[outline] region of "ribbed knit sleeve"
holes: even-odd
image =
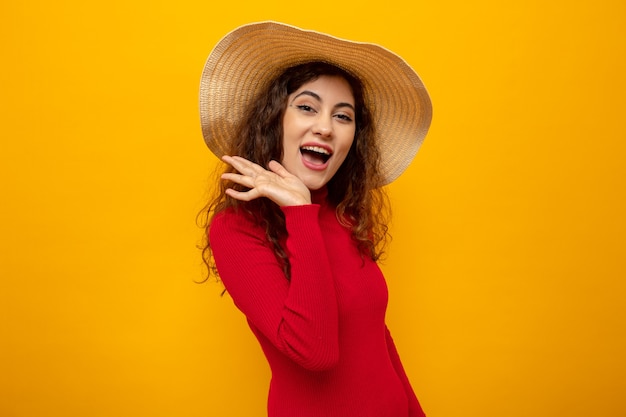
[[[291,279],[287,280],[281,266],[267,241],[263,228],[256,224],[250,216],[230,211],[217,214],[211,223],[209,236],[215,262],[221,279],[237,307],[244,313],[251,325],[255,326],[278,350],[303,367],[310,370],[325,370],[337,365],[339,355],[338,338],[338,319],[336,295],[331,270],[318,221],[319,205],[284,207],[287,231],[286,249],[291,266]]]
[[[389,329],[385,327],[387,345],[390,357],[395,370],[403,384],[409,403],[409,417],[425,417],[425,414],[412,388],[403,366],[395,345],[390,333]]]

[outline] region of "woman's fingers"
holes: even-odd
[[[228,189],[224,192],[233,198],[234,198],[241,201],[250,201],[260,197],[259,192],[253,189],[249,191],[241,192],[243,191],[237,191],[233,189]]]
[[[224,173],[221,175],[221,179],[231,181],[237,184],[244,186],[248,188],[253,188],[255,181],[252,177],[235,173]]]
[[[248,160],[237,156],[224,156],[222,159],[242,174],[247,175],[251,177],[255,177],[260,174],[268,172],[267,170],[259,165]]]
[[[269,170],[244,158],[236,156],[225,156],[221,159],[239,172],[221,174],[223,179],[245,187],[250,190],[242,191],[227,189],[226,194],[238,200],[249,201],[261,197],[267,197],[279,205],[293,205],[310,204],[310,192],[300,179],[290,173],[277,161],[271,161],[268,165]]]
[[[283,178],[293,177],[293,175],[286,170],[280,163],[274,160],[271,160],[268,165],[268,167],[270,170],[278,175]]]

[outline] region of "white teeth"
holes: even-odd
[[[301,149],[318,153],[326,155],[330,155],[330,152],[327,150],[323,148],[315,146],[303,146]]]

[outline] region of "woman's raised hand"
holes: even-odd
[[[290,206],[311,204],[311,196],[309,190],[300,179],[288,172],[279,162],[272,160],[268,166],[269,170],[257,164],[238,156],[226,156],[221,157],[223,161],[232,167],[240,173],[225,173],[220,177],[250,189],[246,191],[237,191],[233,189],[227,189],[226,194],[233,198],[243,201],[250,201],[262,197],[268,198],[280,206]]]

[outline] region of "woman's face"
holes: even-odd
[[[283,158],[281,163],[290,173],[296,176],[311,190],[321,189],[336,173],[348,154],[355,136],[356,126],[355,120],[356,116],[355,101],[350,86],[346,80],[338,76],[321,76],[315,80],[306,83],[287,97],[287,106],[283,119]]]

